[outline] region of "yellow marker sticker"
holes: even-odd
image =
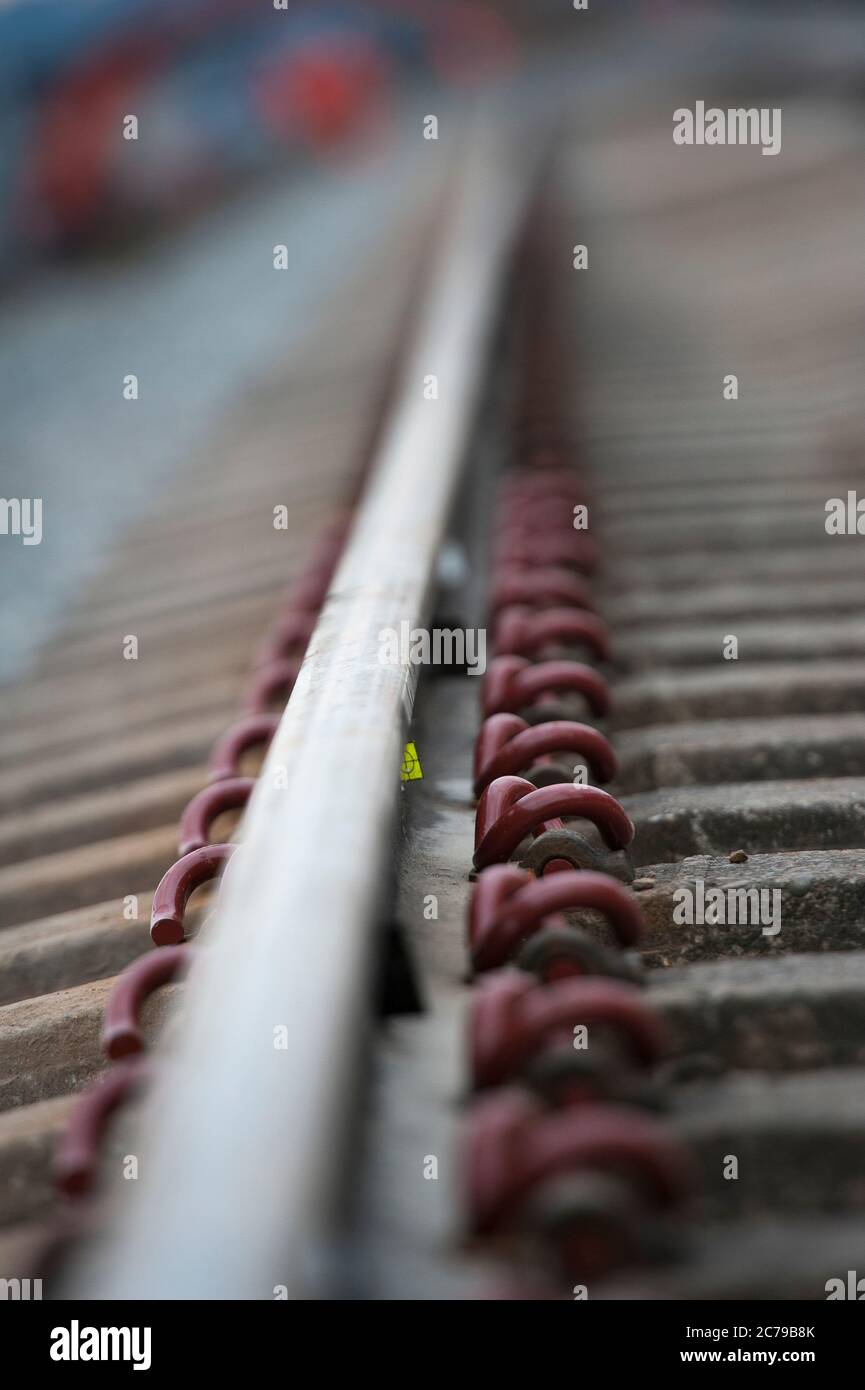
[[[414,742],[408,742],[405,748],[400,775],[402,781],[423,779],[423,774]]]

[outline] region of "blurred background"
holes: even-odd
[[[570,143],[639,120],[646,87],[675,79],[689,101],[694,81],[716,73],[750,82],[762,70],[762,104],[781,91],[861,105],[865,52],[861,5],[659,0],[595,0],[579,15],[568,0],[381,0],[353,3],[252,0],[4,0],[0,12],[0,399],[3,496],[44,498],[42,546],[0,545],[0,672],[16,673],[51,629],[69,589],[97,565],[104,545],[126,518],[137,515],[249,382],[257,380],[306,328],[407,197],[422,159],[439,156],[417,138],[423,113],[458,110],[482,91],[504,93],[510,114],[568,111]],[[119,384],[128,371],[143,382],[132,429]],[[286,245],[289,269],[274,284],[272,246]],[[636,164],[619,172],[624,181],[652,176]],[[842,118],[829,140],[851,138]]]

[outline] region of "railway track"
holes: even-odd
[[[402,228],[278,389],[255,402],[230,440],[129,537],[30,679],[9,691],[0,749],[5,766],[0,879],[0,1273],[18,1279],[42,1269],[58,1298],[820,1298],[863,1259],[865,1067],[865,732],[858,537],[827,534],[826,502],[856,489],[861,471],[859,306],[849,293],[862,209],[859,151],[830,161],[827,144],[761,182],[758,219],[748,150],[696,196],[650,131],[614,131],[574,158],[564,148],[530,203],[532,158],[503,160],[495,135],[479,136],[459,180]],[[407,628],[486,634],[486,673],[381,660],[381,632]],[[205,886],[186,914],[166,874],[179,852],[193,883],[231,861],[219,894]],[[623,209],[610,170],[645,160],[659,166]],[[237,852],[208,852],[217,816],[245,808]],[[591,252],[589,275],[568,268],[576,221]],[[137,1023],[119,974],[132,966],[146,1000]],[[399,761],[411,739],[424,775],[399,784]],[[103,1131],[102,1101],[130,1098]],[[406,322],[406,304],[424,265],[424,291]],[[714,236],[712,273],[692,249]]]
[[[163,491],[149,516],[119,538],[100,575],[67,615],[62,635],[47,648],[34,676],[5,688],[3,742],[7,842],[2,872],[4,1063],[2,1166],[4,1268],[14,1280],[63,1226],[53,1177],[54,1150],[77,1100],[106,1064],[99,1041],[102,1013],[115,976],[148,949],[152,892],[177,853],[178,819],[187,801],[207,783],[207,759],[216,738],[239,717],[254,674],[254,657],[293,578],[307,569],[321,533],[339,524],[367,465],[392,367],[394,344],[422,260],[434,193],[393,227],[392,237],[366,266],[369,279],[349,285],[324,321],[305,337],[303,351],[279,366],[173,490]],[[175,987],[155,995],[144,1011],[145,1027],[156,1026]],[[208,887],[191,903],[187,929],[192,936],[208,911]],[[129,636],[138,639],[137,659],[123,659]],[[296,451],[304,466],[286,469],[285,459]],[[261,751],[253,749],[246,760],[253,769]]]

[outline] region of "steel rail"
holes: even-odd
[[[67,1272],[61,1296],[136,1299],[271,1299],[283,1287],[289,1298],[326,1296],[334,1287],[329,1253],[337,1234],[359,1067],[369,1026],[369,993],[399,785],[398,774],[413,702],[416,667],[381,662],[381,629],[422,626],[429,620],[436,558],[452,506],[486,369],[503,276],[530,181],[518,150],[492,123],[476,127],[461,156],[453,206],[443,228],[412,343],[352,532],[300,672],[245,815],[242,836],[192,978],[164,1072],[142,1109],[138,1181],[119,1184],[106,1234],[78,1251]],[[424,378],[438,377],[438,399],[425,398]],[[283,1027],[288,1046],[275,1045]]]

